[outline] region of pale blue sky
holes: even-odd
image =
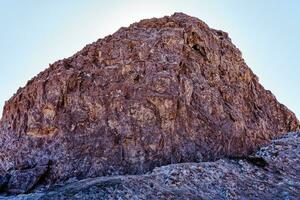
[[[300,117],[300,66],[299,62],[300,54],[300,1],[294,0],[255,0],[248,1],[232,0],[223,1],[179,0],[153,0],[149,1],[137,0],[111,0],[107,1],[79,0],[18,0],[0,0],[0,115],[5,101],[9,99],[20,86],[24,86],[26,82],[56,60],[71,56],[85,45],[114,32],[122,26],[126,26],[143,18],[159,17],[177,12],[182,12],[199,18],[206,22],[210,27],[226,31],[239,49],[243,52],[243,56],[249,66],[259,77],[262,84],[274,93],[278,100],[286,105]]]

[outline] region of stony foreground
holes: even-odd
[[[241,158],[222,159],[214,162],[190,163],[174,164],[156,168],[150,173],[143,175],[119,176],[103,177],[86,179],[78,181],[71,181],[67,184],[52,186],[49,190],[24,195],[5,197],[0,198],[4,200],[14,199],[19,200],[40,199],[120,199],[198,199],[255,199],[259,200],[264,199],[275,199],[294,200],[299,199],[300,193],[300,133],[289,133],[283,137],[272,141],[272,143],[263,147],[252,156]]]

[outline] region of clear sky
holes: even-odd
[[[146,0],[109,0],[105,1],[95,0],[0,0],[0,109],[0,115],[5,101],[13,95],[19,87],[24,86],[26,82],[38,73],[48,67],[49,63],[70,56],[82,48],[87,44],[114,32],[122,26],[126,26],[143,18],[160,17],[178,12],[182,12],[199,18],[206,22],[210,27],[227,31],[237,47],[243,52],[243,56],[250,68],[257,74],[265,88],[271,90],[278,100],[286,105],[300,117],[300,5],[300,1],[294,0],[253,0],[249,1],[233,0],[220,1],[214,0]]]

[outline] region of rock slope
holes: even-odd
[[[299,199],[300,193],[300,133],[289,133],[282,138],[276,139],[270,144],[262,148],[253,155],[243,158],[227,159],[223,159],[213,162],[192,163],[174,164],[156,168],[150,174],[92,178],[79,181],[75,181],[61,186],[54,186],[47,191],[42,191],[35,193],[13,197],[3,197],[2,200],[11,200],[9,199],[22,200],[71,199],[120,199],[124,200],[169,199],[201,199],[205,200],[228,199],[250,199],[254,200],[269,199],[284,199],[295,200]]]
[[[3,188],[12,193],[20,193],[29,191],[37,185],[57,183],[73,177],[82,178],[120,174],[138,174],[147,172],[155,167],[173,163],[215,160],[222,157],[233,157],[246,155],[267,142],[273,137],[291,131],[299,130],[299,123],[294,114],[276,100],[270,91],[265,90],[259,83],[257,78],[245,63],[240,52],[232,43],[227,33],[209,28],[203,21],[180,13],[168,17],[148,19],[135,23],[89,45],[71,57],[56,62],[35,77],[16,93],[5,105],[0,125],[0,171]]]

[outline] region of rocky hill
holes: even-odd
[[[177,13],[168,17],[148,19],[135,23],[89,45],[69,58],[57,61],[31,80],[12,97],[5,105],[0,125],[0,185],[3,191],[10,193],[24,193],[40,186],[62,183],[71,178],[81,179],[90,177],[129,174],[138,174],[145,173],[159,166],[175,163],[213,161],[226,157],[242,157],[248,155],[275,136],[292,131],[299,131],[299,123],[294,114],[283,105],[279,103],[270,91],[265,90],[243,59],[241,53],[232,43],[227,33],[209,28],[204,22],[181,13]]]

